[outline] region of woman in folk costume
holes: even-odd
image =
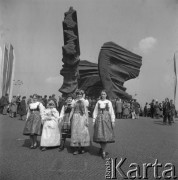
[[[106,99],[107,95],[106,91],[104,90],[102,90],[101,95],[101,100],[99,100],[96,104],[93,114],[93,120],[94,130],[93,141],[100,144],[101,147],[99,152],[104,160],[106,157],[106,153],[105,151],[107,143],[113,143],[115,142],[114,137],[113,127],[115,126],[115,116],[111,101],[110,101]]]
[[[59,112],[57,111],[55,101],[53,99],[49,99],[47,104],[47,108],[42,115],[42,120],[43,128],[42,132],[40,146],[43,148],[40,150],[44,151],[48,148],[46,147],[53,147],[60,146],[60,140],[61,136],[59,126]]]
[[[72,108],[73,99],[72,95],[69,94],[67,97],[66,104],[64,105],[63,106],[60,113],[60,117],[62,125],[61,132],[61,144],[59,148],[59,152],[60,151],[64,150],[64,146],[65,144],[66,138],[71,138],[71,124],[69,118]]]
[[[71,119],[71,141],[70,145],[75,149],[73,154],[76,155],[80,152],[81,154],[85,153],[84,147],[89,146],[90,146],[90,137],[88,128],[89,124],[88,119],[88,112],[86,106],[86,102],[83,97],[84,92],[81,90],[77,90],[76,94],[77,98],[73,105],[72,110],[69,117],[69,122]]]
[[[33,97],[32,103],[29,104],[27,116],[25,125],[23,133],[25,135],[30,136],[31,145],[30,148],[33,149],[37,148],[37,136],[40,136],[42,131],[42,127],[41,118],[45,108],[44,107],[41,102],[38,101],[38,98],[36,94],[34,94]]]

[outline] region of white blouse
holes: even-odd
[[[107,103],[108,103],[109,109],[109,113],[111,117],[111,122],[115,122],[115,115],[111,101],[110,101],[106,99],[107,100],[99,100],[96,104],[93,114],[93,122],[95,122],[95,120],[98,114],[98,106],[100,103],[100,108],[105,108]]]
[[[35,103],[30,103],[29,106],[27,114],[27,118],[26,119],[29,117],[30,113],[30,109],[32,109],[32,110],[37,108],[39,105],[40,115],[42,116],[44,112],[45,108],[42,103],[38,102],[33,102]]]

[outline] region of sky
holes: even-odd
[[[124,85],[127,89],[126,91],[137,99],[143,105],[153,99],[157,99],[161,101],[166,97],[173,98],[174,77],[173,76],[173,58],[174,54],[178,49],[178,0],[85,0],[0,0],[0,46],[11,43],[14,47],[15,55],[16,59],[14,79],[23,81],[23,85],[14,85],[13,92],[14,95],[20,94],[28,96],[35,93],[43,95],[49,95],[53,94],[60,95],[58,90],[61,86],[63,82],[63,76],[59,75],[62,67],[62,59],[63,33],[62,22],[64,19],[64,13],[68,11],[71,5],[77,12],[80,46],[81,54],[79,59],[97,63],[98,57],[102,45],[106,42],[112,41],[121,46],[137,54],[142,56],[142,66],[140,72],[139,77],[135,79],[127,81]]]

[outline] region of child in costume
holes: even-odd
[[[41,145],[42,149],[40,150],[44,151],[48,148],[46,147],[53,147],[60,146],[60,138],[61,136],[59,126],[59,113],[56,108],[55,105],[55,103],[53,99],[49,99],[48,103],[47,104],[47,109],[45,110],[44,111],[42,118],[43,129],[42,132],[40,147]]]
[[[64,146],[65,144],[66,138],[71,138],[71,123],[69,119],[70,113],[71,113],[73,100],[72,95],[69,94],[67,97],[66,104],[64,105],[63,106],[60,113],[60,117],[62,125],[61,132],[61,144],[59,148],[59,152],[60,151],[64,150]]]

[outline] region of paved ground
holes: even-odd
[[[22,135],[23,128],[25,122],[21,121],[16,118],[12,119],[7,116],[0,115],[0,180],[60,180],[88,180],[92,179],[101,180],[105,180],[105,161],[100,158],[97,153],[99,146],[93,142],[87,153],[80,155],[74,156],[69,146],[69,142],[67,142],[67,147],[64,151],[60,152],[55,148],[42,152],[38,149],[33,150],[29,149],[29,142],[28,137]],[[130,169],[129,166],[133,162],[138,164],[141,168],[141,174],[143,173],[142,168],[142,163],[154,163],[156,158],[164,166],[158,170],[160,175],[163,170],[168,169],[164,167],[166,163],[171,163],[175,166],[176,176],[178,176],[178,119],[172,126],[166,125],[162,125],[162,119],[153,119],[141,117],[139,120],[125,119],[117,120],[115,129],[116,143],[108,145],[107,150],[109,153],[109,157],[116,158],[127,158],[121,168],[126,172]],[[149,168],[148,175],[149,179],[153,180],[153,169]],[[90,123],[90,133],[92,138],[93,131],[92,128],[92,123]],[[120,175],[117,172],[117,179],[122,179]]]

